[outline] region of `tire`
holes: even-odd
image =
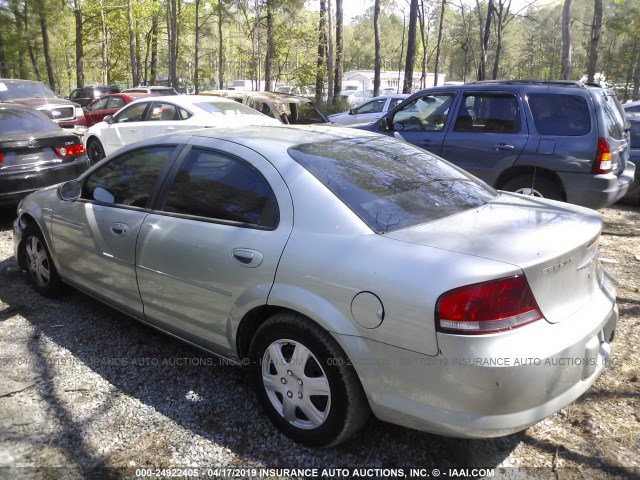
[[[106,155],[103,147],[100,141],[95,138],[91,138],[87,144],[87,154],[90,161],[92,165],[103,159]]]
[[[28,279],[31,284],[36,291],[45,297],[52,298],[60,296],[66,290],[66,286],[60,278],[53,262],[48,248],[41,231],[36,225],[30,224],[25,229],[23,236],[24,246],[22,250],[24,256]]]
[[[330,447],[340,444],[356,433],[367,421],[371,412],[360,382],[346,355],[332,337],[319,326],[299,315],[291,312],[275,314],[259,327],[252,340],[249,352],[251,378],[259,403],[274,425],[287,436],[297,442],[312,447]]]
[[[506,182],[501,189],[508,191],[541,198],[545,198],[554,200],[565,201],[564,195],[557,183],[544,176],[525,175],[521,175]]]

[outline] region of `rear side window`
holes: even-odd
[[[189,153],[168,192],[163,209],[167,212],[207,218],[214,220],[235,222],[268,228],[276,228],[278,221],[278,211],[274,193],[265,178],[254,166],[243,160],[217,151],[195,148]]]
[[[631,148],[638,149],[640,148],[640,121],[634,121],[630,123],[630,132]]]
[[[464,99],[459,111],[454,128],[458,132],[508,133],[520,132],[520,117],[518,103],[516,97],[512,94],[488,94],[470,93],[465,95]]]
[[[528,97],[536,129],[541,134],[545,135],[568,136],[579,136],[587,134],[591,129],[591,119],[587,102],[585,98],[580,96],[556,94],[530,94]]]
[[[609,136],[617,140],[621,140],[624,139],[625,123],[624,114],[615,96],[607,95],[602,96],[602,101],[605,125],[607,131]]]
[[[289,149],[289,155],[312,174],[376,233],[385,233],[432,221],[483,205],[498,194],[479,180],[443,160],[409,144],[385,137],[361,137],[303,144]]]

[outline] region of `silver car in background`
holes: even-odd
[[[383,114],[399,105],[402,101],[410,96],[409,94],[395,94],[391,95],[384,95],[375,97],[368,101],[345,112],[333,114],[328,117],[331,122],[343,125],[348,125],[360,123],[372,123],[379,119]]]
[[[78,179],[31,194],[21,202],[14,226],[15,255],[36,290],[46,296],[58,295],[67,283],[152,326],[220,356],[247,364],[259,403],[275,425],[290,438],[311,446],[330,446],[345,441],[363,426],[371,412],[382,420],[439,434],[470,438],[499,436],[522,430],[569,404],[590,388],[605,367],[618,316],[614,288],[597,259],[602,222],[597,212],[568,204],[495,191],[481,181],[426,151],[389,137],[341,128],[268,126],[193,131],[155,138],[131,145],[94,166]]]

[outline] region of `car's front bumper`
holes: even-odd
[[[540,321],[509,332],[482,336],[438,335],[439,355],[428,356],[358,337],[336,335],[359,375],[374,413],[381,420],[443,435],[467,438],[482,438],[506,435],[525,429],[573,402],[592,386],[606,365],[618,316],[613,284],[605,275],[603,287],[587,306],[557,324]]]
[[[597,175],[578,173],[558,172],[565,188],[567,202],[595,209],[603,208],[614,203],[624,196],[627,192],[634,180],[635,165],[631,162],[628,162],[622,174],[618,177],[612,173]]]

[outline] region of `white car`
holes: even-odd
[[[374,122],[382,116],[386,112],[394,108],[410,95],[408,94],[396,94],[392,95],[384,95],[376,97],[346,112],[330,115],[329,120],[335,123],[345,125],[360,123],[369,123]]]
[[[148,97],[133,102],[124,107],[112,116],[108,116],[101,122],[88,129],[85,138],[85,145],[90,161],[94,163],[122,148],[136,141],[164,134],[207,127],[266,125],[280,125],[279,121],[263,114],[251,108],[229,99],[207,96],[179,96],[173,95]]]

